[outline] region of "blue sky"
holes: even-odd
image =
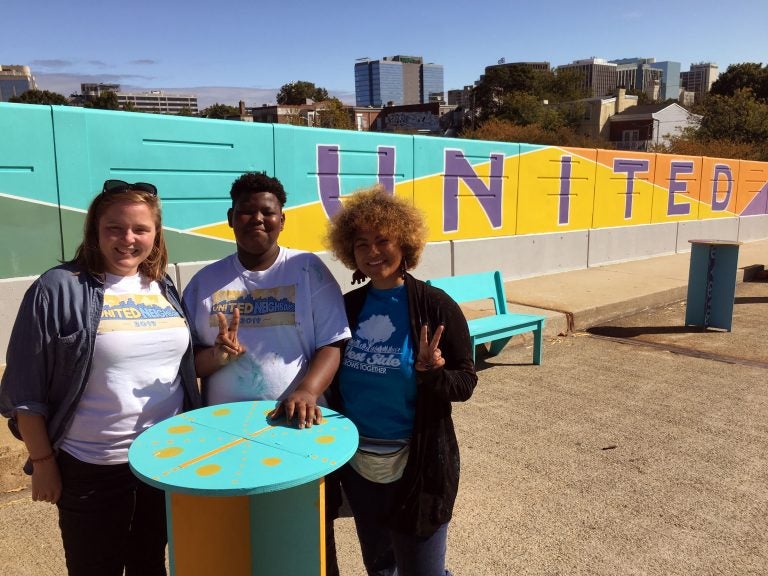
[[[389,0],[385,2],[346,2],[327,0],[318,3],[290,0],[263,2],[203,2],[199,0],[4,0],[0,6],[3,28],[0,38],[0,64],[29,64],[40,88],[67,94],[79,91],[80,82],[119,82],[125,90],[161,89],[172,92],[197,93],[201,108],[216,101],[234,105],[242,98],[248,107],[273,102],[280,85],[302,79],[323,87],[346,103],[354,103],[354,63],[357,58],[377,59],[398,54],[422,56],[425,61],[444,65],[445,90],[474,83],[486,67],[499,61],[548,61],[554,66],[593,56],[602,58],[655,57],[657,61],[679,61],[685,71],[692,62],[715,62],[723,72],[729,64],[749,61],[768,64],[768,0],[678,0],[631,2],[586,0],[581,2],[490,0],[463,3],[432,0]]]

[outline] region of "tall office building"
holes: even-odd
[[[609,62],[601,58],[592,58],[588,59],[578,60],[570,64],[558,66],[556,70],[575,70],[581,73],[582,77],[582,86],[591,97],[599,97],[615,94],[617,86],[617,64]]]
[[[680,98],[681,84],[680,86],[681,66],[680,62],[667,61],[655,62],[650,64],[651,67],[662,70],[661,87],[659,99],[663,101],[672,99],[677,100]]]
[[[662,79],[662,71],[653,67],[654,58],[629,58],[609,61],[617,65],[617,87],[623,87],[629,91],[640,92],[645,93],[648,98],[652,101],[658,100],[660,95]]]
[[[421,57],[397,55],[379,60],[362,59],[355,64],[356,106],[376,106],[418,104],[434,101],[442,101],[444,96],[443,81],[443,66],[431,63],[424,64]]]
[[[14,65],[0,65],[0,101],[7,102],[11,97],[19,96],[28,90],[33,90],[37,89],[36,82],[28,66]]]
[[[696,64],[691,64],[688,72],[681,72],[681,83],[685,91],[694,92],[694,100],[697,104],[705,98],[718,76],[718,68],[717,64],[709,63],[700,63]]]

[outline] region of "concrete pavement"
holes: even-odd
[[[472,400],[454,407],[455,422],[462,452],[462,483],[449,536],[448,562],[456,576],[515,574],[656,574],[768,574],[768,461],[765,451],[768,434],[768,352],[764,350],[763,320],[768,314],[768,281],[738,284],[732,333],[684,326],[689,254],[675,255],[509,282],[505,286],[512,309],[547,314],[543,365],[531,366],[530,338],[518,338],[497,357],[478,360],[479,384]],[[22,458],[20,448],[3,427],[0,433],[0,573],[12,576],[65,574],[53,506],[30,502],[27,479],[15,473]],[[337,540],[343,576],[363,574],[352,521],[348,516],[337,522]],[[768,240],[741,246],[739,279],[752,277],[768,259]],[[483,304],[475,304],[467,315],[482,314]]]

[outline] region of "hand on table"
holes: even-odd
[[[316,405],[317,397],[313,394],[303,390],[295,390],[270,413],[269,418],[274,420],[284,414],[288,423],[295,419],[299,429],[306,427],[310,427],[314,424],[320,424],[322,421],[322,413],[320,407]]]

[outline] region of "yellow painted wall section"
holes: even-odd
[[[636,152],[599,150],[597,156],[596,185],[592,227],[597,228],[649,224],[651,220],[654,191],[653,176],[655,172],[655,156]]]

